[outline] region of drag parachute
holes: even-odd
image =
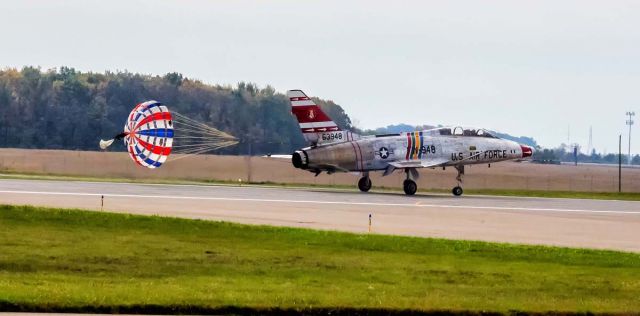
[[[167,161],[170,154],[177,154],[174,160],[197,154],[205,153],[213,150],[237,144],[237,138],[180,114],[170,112],[168,108],[160,102],[151,100],[138,104],[131,112],[126,120],[123,133],[116,135],[112,140],[100,140],[100,149],[107,149],[115,140],[123,139],[130,158],[139,165],[149,168],[157,168]]]
[[[172,149],[174,133],[172,117],[167,107],[156,101],[149,101],[139,104],[133,109],[129,115],[124,127],[124,141],[130,156],[137,164],[150,168],[155,168],[161,166],[167,159]]]

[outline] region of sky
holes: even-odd
[[[632,137],[632,153],[640,153],[640,1],[330,1],[268,1],[264,0],[194,1],[118,1],[0,0],[0,67],[40,66],[43,70],[66,65],[84,71],[126,70],[148,74],[175,72],[213,84],[235,84],[241,81],[253,82],[262,87],[270,85],[281,92],[291,89],[302,89],[309,95],[332,100],[341,105],[359,128],[374,128],[398,123],[478,126],[507,133],[534,137],[543,146],[554,147],[564,142],[578,143],[587,150],[590,126],[593,131],[593,145],[598,151],[617,152],[619,134],[623,135],[623,151],[627,151],[626,111],[638,113]]]

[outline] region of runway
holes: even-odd
[[[335,230],[363,233],[368,232],[368,220],[371,213],[373,233],[549,245],[609,249],[640,252],[640,202],[591,200],[475,196],[421,195],[409,197],[399,193],[362,193],[354,191],[337,191],[306,189],[292,189],[245,186],[172,185],[2,179],[0,183],[0,203],[100,210],[103,195],[105,211],[229,221],[250,224],[262,224]]]

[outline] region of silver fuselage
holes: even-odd
[[[334,172],[339,171],[371,171],[387,169],[391,162],[406,161],[420,162],[430,166],[430,162],[437,162],[437,166],[446,166],[476,164],[486,164],[508,160],[520,159],[527,156],[520,144],[509,140],[491,137],[452,135],[434,135],[429,131],[365,137],[355,140],[344,142],[308,147],[294,153],[293,163],[295,167],[317,172],[322,171]]]

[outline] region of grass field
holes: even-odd
[[[235,186],[241,185],[270,186],[296,188],[324,188],[334,190],[350,190],[354,191],[359,190],[353,185],[331,185],[295,184],[264,182],[255,182],[249,183],[243,182],[221,181],[204,181],[168,179],[138,179],[70,176],[33,174],[11,173],[0,173],[0,179],[20,179],[43,180],[66,181],[86,181],[109,182],[145,183],[166,184],[230,185]],[[529,190],[509,189],[465,189],[465,194],[470,195],[510,196],[529,197],[558,198],[593,199],[614,200],[640,201],[640,192],[596,192],[562,191]],[[376,187],[371,191],[394,192],[402,192],[401,188],[389,187]],[[450,194],[450,190],[433,189],[429,190],[421,189],[418,193],[428,193]]]
[[[454,310],[509,312],[513,310],[533,312],[556,311],[581,312],[628,312],[640,310],[640,254],[590,250],[374,235],[367,235],[168,218],[27,207],[0,206],[0,309],[53,311],[208,312],[242,311],[248,313],[264,310],[318,312],[345,310],[371,312]]]

